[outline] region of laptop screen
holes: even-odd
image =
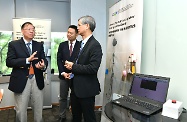
[[[157,76],[141,74],[134,74],[133,77],[132,85],[131,87],[130,94],[143,97],[164,103],[166,101],[167,93],[169,85],[169,82],[170,78]]]

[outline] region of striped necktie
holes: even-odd
[[[81,45],[78,56],[77,55],[76,65],[77,63],[77,62],[81,53],[84,46],[84,42],[82,42]]]
[[[31,50],[30,45],[31,43],[30,42],[26,44],[27,46],[28,51],[31,56]]]
[[[31,62],[29,70],[29,77],[28,75],[29,79],[33,79],[32,78],[34,75],[34,70],[32,64],[32,62]],[[32,52],[30,46],[31,43],[30,42],[26,44],[27,46],[28,51],[31,56]]]

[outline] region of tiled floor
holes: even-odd
[[[58,122],[56,121],[58,117],[58,106],[53,106],[52,108],[44,109],[43,112],[43,116],[44,122]],[[8,110],[1,110],[0,113],[0,122],[15,122],[15,111],[12,109]],[[28,122],[34,122],[33,119],[33,117],[32,110],[28,110]],[[97,122],[100,122],[101,118],[101,111],[95,111],[96,115]],[[68,109],[67,116],[67,122],[71,122],[72,116],[71,117],[71,113]]]

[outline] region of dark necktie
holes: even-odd
[[[34,70],[32,64],[32,62],[31,62],[29,70],[29,77],[28,75],[29,79],[33,79],[32,78],[34,75]],[[30,55],[31,55],[32,52],[31,51],[30,44],[32,43],[27,43],[26,46],[27,44],[27,48]]]
[[[77,55],[76,65],[77,63],[77,62],[81,53],[84,46],[84,42],[82,42],[81,45],[78,56]]]
[[[84,46],[84,42],[83,43],[82,41],[80,50],[81,52]]]
[[[30,45],[31,43],[30,42],[26,44],[27,46],[28,51],[31,56],[31,50]]]
[[[72,41],[70,44],[70,57],[72,54],[73,49],[72,45]]]

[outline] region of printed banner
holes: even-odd
[[[46,19],[40,19],[24,18],[13,18],[13,39],[16,40],[20,39],[22,37],[21,28],[22,24],[26,22],[31,22],[35,27],[36,33],[35,31],[35,36],[34,40],[41,42],[42,41],[50,41],[51,37],[50,38],[51,30],[51,20],[49,19],[50,20]]]
[[[134,73],[139,73],[140,71],[141,58],[142,38],[142,33],[143,11],[143,0],[121,0],[110,8],[109,11],[109,20],[108,31],[107,50],[106,69],[105,82],[104,101],[105,99],[104,104],[111,100],[112,99],[114,99],[118,97],[117,95],[127,95],[129,91],[131,82],[132,81],[132,77]]]
[[[43,42],[44,44],[44,51],[46,55],[46,56],[50,56],[51,44],[51,20],[49,19],[42,19],[26,18],[13,18],[13,40],[17,40],[21,38],[22,37],[21,28],[22,24],[26,22],[31,22],[35,27],[35,35],[34,40],[35,40],[39,42]]]

